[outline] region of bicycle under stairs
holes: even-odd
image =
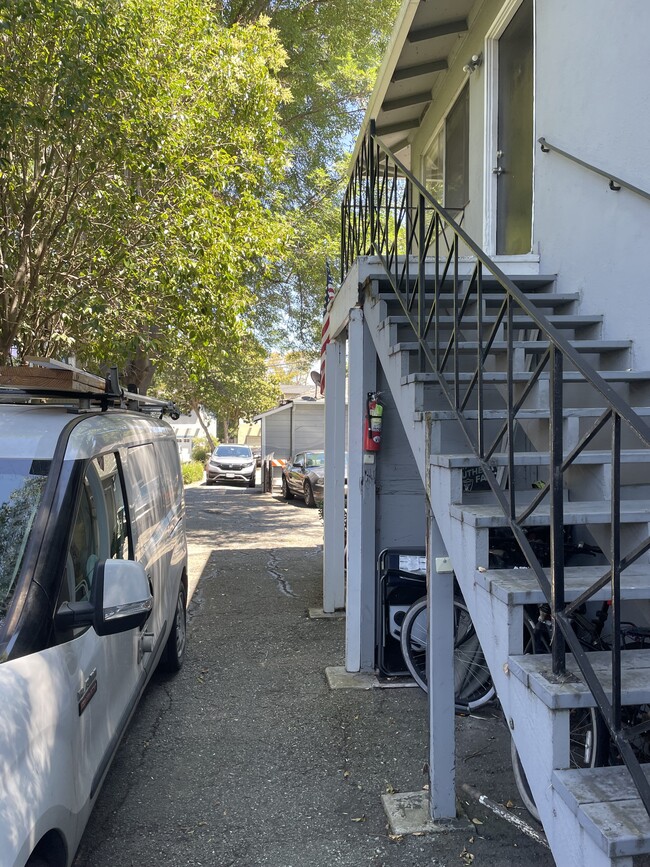
[[[553,675],[553,660],[546,654],[522,655],[524,605],[544,602],[538,569],[490,570],[487,565],[491,529],[512,526],[513,514],[523,535],[550,523],[549,490],[555,466],[562,466],[562,522],[609,552],[613,485],[622,491],[614,511],[623,551],[614,551],[616,558],[631,550],[636,561],[620,572],[621,611],[632,609],[637,620],[650,595],[647,537],[650,524],[650,448],[637,436],[608,419],[599,394],[573,365],[548,370],[549,341],[538,325],[548,323],[580,356],[588,359],[619,401],[634,408],[635,418],[650,418],[650,372],[630,371],[630,340],[601,340],[602,316],[580,314],[577,294],[555,292],[553,275],[529,275],[510,278],[536,312],[534,320],[513,304],[504,315],[504,289],[488,274],[482,275],[479,299],[475,276],[428,278],[422,302],[436,305],[435,326],[429,334],[430,355],[422,359],[422,342],[413,339],[412,324],[382,269],[362,287],[364,316],[430,499],[430,503],[475,626],[557,864],[637,866],[650,861],[650,819],[626,766],[568,770],[570,708],[594,705],[593,696],[571,653],[566,655],[566,673]],[[621,651],[621,704],[650,704],[650,652]],[[598,578],[602,583],[592,600],[606,599],[611,592],[603,565],[569,566],[564,575],[565,603],[576,603]],[[506,508],[494,491],[466,492],[466,471],[487,465],[501,484]],[[589,654],[604,695],[611,696],[610,655]],[[549,413],[561,416],[561,456],[549,449]],[[468,427],[485,458],[465,446]],[[478,352],[484,361],[478,374],[474,362]],[[501,451],[498,446],[509,441],[517,446]],[[450,394],[461,414],[450,407]]]

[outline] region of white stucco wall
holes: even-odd
[[[650,32],[650,4],[645,0],[545,0],[537,3],[536,100],[536,138],[543,136],[559,147],[650,192],[650,88],[648,84],[648,36]],[[607,181],[555,154],[536,155],[534,236],[539,246],[541,271],[558,274],[558,288],[582,293],[581,312],[605,312],[604,336],[634,338],[633,366],[639,368],[650,367],[650,344],[647,339],[650,322],[650,278],[646,262],[650,227],[650,202],[626,191],[610,192]]]
[[[650,192],[650,88],[648,84],[648,35],[650,31],[650,3],[644,0],[535,0],[535,95],[533,255],[540,254],[539,271],[558,275],[557,289],[581,292],[580,313],[605,313],[603,337],[631,337],[635,342],[631,365],[638,369],[650,367],[650,342],[646,339],[650,323],[650,278],[645,260],[650,232],[650,202],[628,191],[612,192],[606,180],[554,154],[542,154],[536,142],[540,136],[583,159]],[[470,32],[433,97],[433,102],[412,142],[413,168],[419,173],[421,155],[467,79],[462,66],[472,54],[482,54],[487,61],[486,36],[504,5],[503,0],[487,0],[477,4],[470,20]],[[485,243],[485,186],[491,161],[485,157],[488,92],[491,70],[486,62],[470,78],[470,202],[463,226],[482,247]]]

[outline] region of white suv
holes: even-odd
[[[187,562],[182,481],[175,435],[167,422],[138,412],[107,408],[110,402],[102,398],[104,409],[92,409],[92,399],[60,399],[59,405],[31,403],[0,388],[0,859],[4,867],[69,867],[106,772],[140,696],[157,664],[177,672],[183,663],[186,641]]]
[[[207,484],[214,484],[221,481],[245,481],[249,487],[255,487],[256,459],[250,447],[246,445],[230,444],[221,444],[214,451],[205,466]]]

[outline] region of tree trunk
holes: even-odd
[[[208,441],[209,447],[212,452],[216,448],[215,443],[206,424],[205,423],[201,415],[199,404],[192,403],[191,406],[192,410],[195,412],[199,423]]]
[[[155,371],[155,366],[151,361],[147,354],[139,347],[134,356],[127,364],[124,373],[127,387],[130,391],[134,385],[138,393],[146,395],[148,389],[151,385]]]

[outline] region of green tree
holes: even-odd
[[[223,423],[224,439],[228,441],[230,428],[237,425],[239,419],[251,420],[257,414],[277,405],[280,395],[277,376],[268,372],[265,349],[252,334],[248,333],[221,349],[213,347],[202,355],[179,352],[173,360],[167,359],[161,366],[156,378],[156,388],[162,397],[174,400],[181,409],[195,411],[213,449],[214,445],[204,422],[204,409],[216,417]]]
[[[294,348],[318,349],[325,291],[325,261],[331,260],[333,277],[337,278],[340,243],[340,220],[339,203],[346,179],[347,152],[357,134],[381,57],[400,5],[400,0],[254,0],[222,0],[221,11],[225,22],[251,22],[268,15],[287,53],[287,62],[281,74],[293,97],[280,107],[282,122],[292,154],[291,168],[282,186],[284,212],[292,231],[283,255],[274,266],[251,276],[258,300],[255,319],[260,335],[272,345]]]
[[[73,353],[82,361],[108,359],[131,364],[132,381],[146,385],[155,364],[183,339],[187,353],[204,344],[208,320],[211,340],[223,345],[243,329],[242,317],[252,298],[243,278],[255,256],[272,263],[286,231],[286,221],[275,213],[267,192],[278,187],[288,159],[276,112],[288,93],[277,77],[286,56],[267,20],[224,28],[204,0],[111,0],[79,4],[73,0],[0,0],[0,39],[5,61],[0,72],[0,208],[0,291],[4,306],[0,337],[0,351],[5,355]]]

